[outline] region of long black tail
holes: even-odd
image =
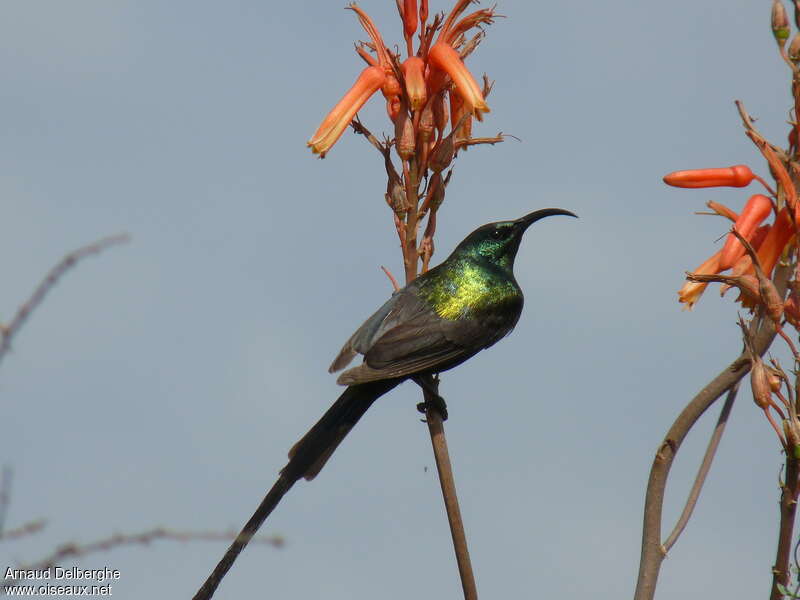
[[[306,480],[311,480],[317,475],[343,439],[378,398],[398,385],[401,380],[385,380],[349,386],[321,418],[289,451],[289,463],[281,470],[281,474],[294,482],[303,476]]]
[[[195,595],[192,600],[207,600],[212,597],[218,585],[240,553],[257,532],[266,519],[297,480],[304,476],[308,481],[315,477],[344,438],[377,399],[401,383],[402,379],[393,379],[349,386],[321,418],[290,450],[288,463],[280,472],[279,477],[205,582]]]

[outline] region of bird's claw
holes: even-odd
[[[443,397],[437,394],[436,395],[430,394],[426,394],[426,400],[417,404],[417,410],[426,415],[429,408],[437,411],[441,416],[443,421],[448,420],[448,412],[446,403]]]

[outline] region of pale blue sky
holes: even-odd
[[[33,539],[0,545],[0,565],[36,560],[60,544],[163,525],[182,530],[239,529],[272,483],[288,449],[340,393],[326,367],[343,342],[391,291],[379,265],[402,272],[378,154],[361,139],[347,133],[325,161],[313,159],[304,142],[362,68],[351,44],[364,36],[343,2],[10,1],[0,20],[0,200],[4,227],[0,242],[0,319],[7,320],[49,267],[69,250],[111,233],[130,232],[132,243],[83,262],[65,278],[22,331],[0,372],[3,421],[0,460],[16,473],[8,527],[46,516],[49,528]],[[736,190],[679,191],[662,185],[660,177],[674,169],[747,163],[767,175],[738,121],[732,100],[742,99],[764,133],[783,144],[789,100],[787,75],[769,32],[769,2],[715,0],[660,3],[611,0],[600,3],[501,1],[499,19],[468,65],[496,80],[482,134],[511,133],[522,139],[462,154],[439,219],[437,263],[475,226],[552,205],[575,211],[582,219],[546,219],[530,229],[517,259],[517,277],[526,294],[526,309],[513,335],[442,379],[451,414],[447,429],[479,591],[484,598],[622,598],[632,596],[638,560],[644,487],[653,453],[673,418],[689,398],[739,350],[735,304],[710,292],[693,313],[680,312],[675,293],[684,274],[713,252],[726,224],[691,214],[711,198],[740,208],[748,192]],[[297,484],[262,531],[286,536],[286,548],[249,547],[221,586],[217,598],[358,598],[459,597],[460,589],[426,429],[414,409],[420,393],[408,383],[376,403],[316,481]],[[775,538],[780,457],[773,432],[743,393],[694,519],[663,567],[659,597],[757,597],[767,591]],[[114,599],[190,597],[224,551],[225,543],[161,543],[89,556],[79,566],[120,568]],[[673,471],[666,520],[675,518],[715,414],[687,442]],[[362,0],[389,42],[402,40],[392,0]],[[382,99],[372,100],[361,116],[374,132],[388,129]]]

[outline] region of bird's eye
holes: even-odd
[[[498,240],[503,238],[506,237],[506,231],[503,229],[498,228],[493,230],[491,234],[493,238]]]

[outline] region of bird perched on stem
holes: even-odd
[[[577,216],[565,209],[547,208],[535,211],[516,220],[491,223],[478,228],[466,237],[446,260],[400,289],[351,336],[334,360],[329,370],[335,372],[345,368],[358,353],[364,356],[363,363],[342,373],[337,382],[348,387],[322,417],[290,450],[288,463],[281,471],[278,479],[201,590],[194,598],[210,597],[201,593],[211,585],[211,593],[235,558],[288,490],[299,478],[314,479],[341,441],[377,399],[407,379],[412,379],[433,395],[438,397],[428,384],[429,376],[455,367],[510,333],[519,319],[523,305],[523,294],[513,274],[514,261],[523,236],[528,227],[542,218],[555,215]]]

